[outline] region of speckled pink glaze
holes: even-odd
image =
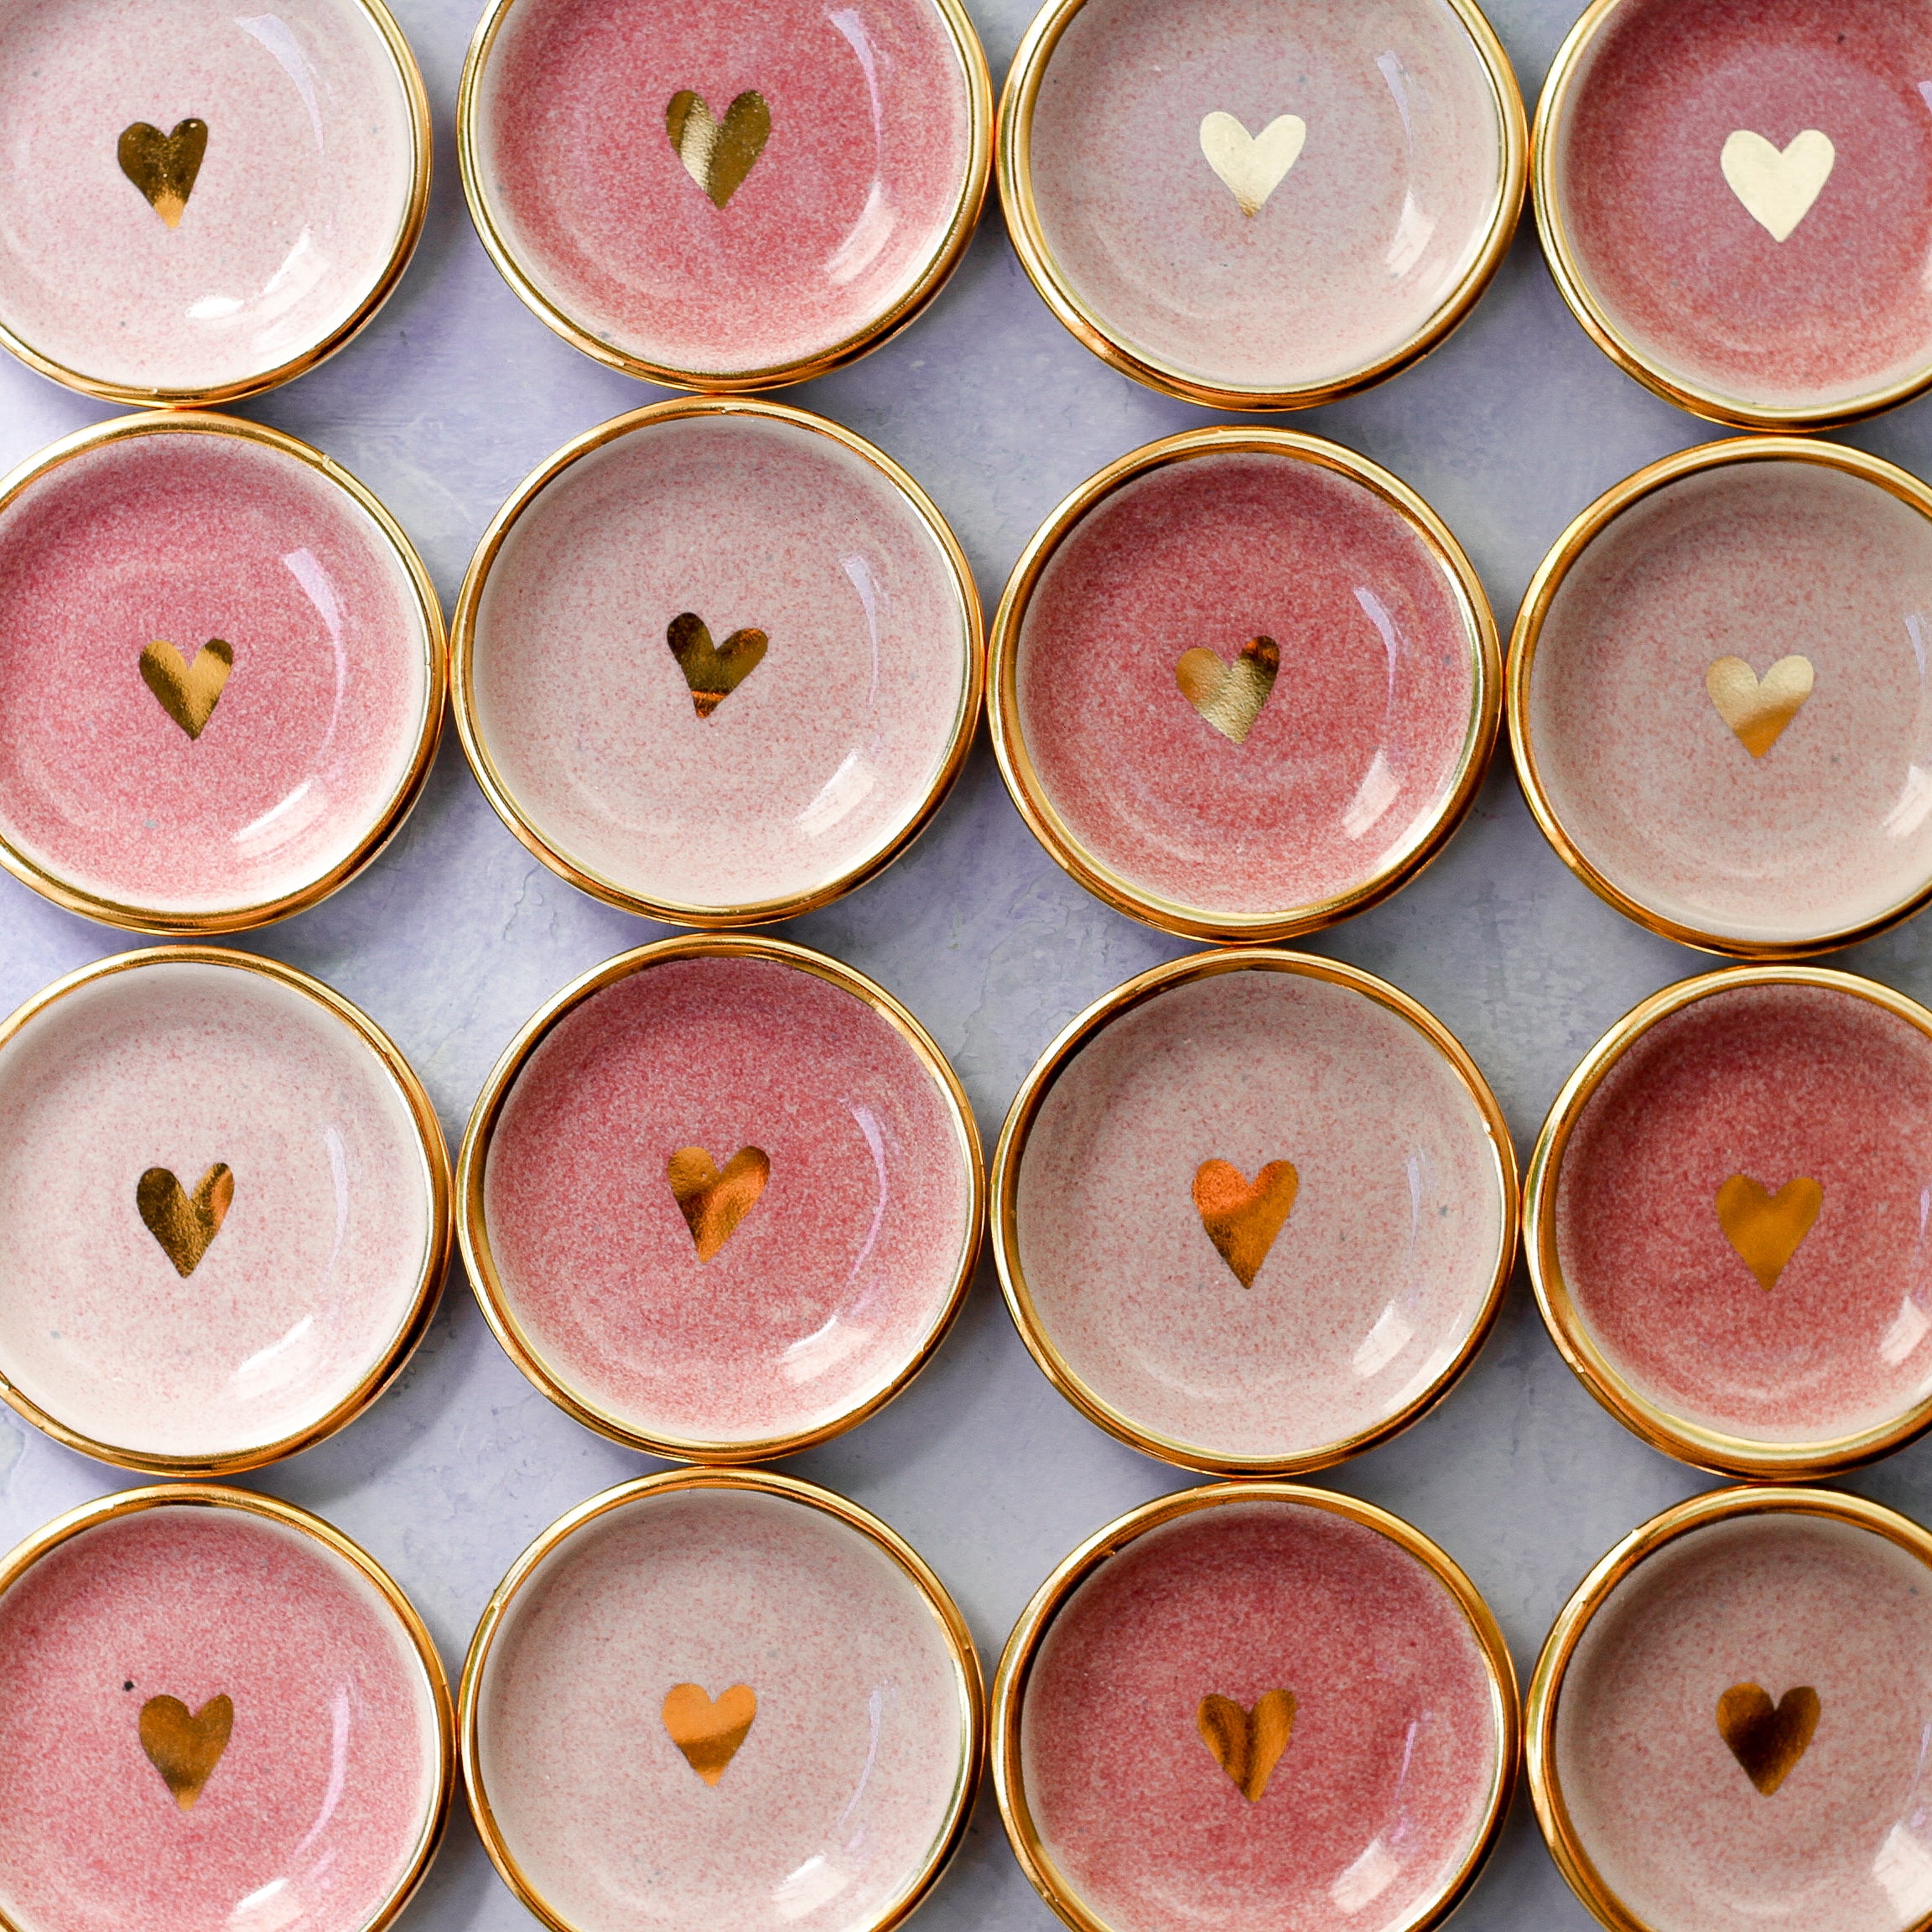
[[[1505,135],[1493,86],[1472,39],[1446,0],[1087,0],[1058,41],[1041,86],[1030,128],[1033,190],[1047,248],[1062,274],[1113,339],[1196,380],[1249,391],[1317,386],[1394,356],[1425,333],[1471,271],[1499,213]],[[1307,129],[1300,154],[1257,215],[1248,216],[1202,153],[1201,123],[1212,112],[1231,113],[1255,137],[1281,115],[1298,116]]]
[[[1698,932],[1741,941],[1796,944],[1857,927],[1911,899],[1932,877],[1932,694],[1925,667],[1932,619],[1932,522],[1877,485],[1813,462],[1743,461],[1694,474],[1646,496],[1602,531],[1568,572],[1545,617],[1533,662],[1528,704],[1531,750],[1552,810],[1584,857],[1639,904]],[[1763,757],[1753,757],[1716,712],[1706,688],[1709,665],[1725,655],[1743,657],[1759,678],[1791,653],[1811,662],[1812,695]]]
[[[479,1692],[478,1755],[486,1798],[512,1855],[548,1907],[583,1932],[628,1932],[642,1923],[671,1932],[836,1932],[875,1924],[909,1889],[948,1828],[964,1771],[968,1711],[939,1619],[907,1575],[875,1545],[822,1510],[776,1496],[711,1489],[646,1495],[569,1538],[526,1581],[491,1650]],[[757,1698],[750,1728],[714,1785],[705,1784],[669,1738],[661,1716],[666,1693],[687,1682],[715,1699],[741,1683]]]
[[[519,268],[577,326],[621,352],[665,368],[726,375],[771,368],[823,353],[875,326],[909,293],[940,252],[967,188],[972,99],[962,59],[934,0],[850,0],[837,8],[799,0],[518,0],[495,41],[478,94],[477,144],[480,192]],[[667,133],[667,108],[683,90],[695,90],[719,122],[740,92],[758,91],[769,108],[771,134],[743,181],[720,210],[689,175]]]
[[[1897,1015],[1846,992],[1808,986],[1761,986],[1717,993],[1659,1021],[1627,1051],[1583,1109],[1565,1152],[1557,1187],[1555,1228],[1561,1275],[1590,1332],[1621,1374],[1657,1405],[1711,1429],[1769,1441],[1814,1441],[1845,1436],[1902,1415],[1932,1389],[1932,1041]],[[1774,1194],[1794,1176],[1810,1177],[1824,1189],[1818,1218],[1768,1293],[1725,1239],[1714,1204],[1719,1187],[1741,1171]]]
[[[352,0],[280,0],[273,12],[237,16],[222,0],[0,0],[0,122],[9,132],[0,161],[0,324],[44,357],[96,380],[139,389],[211,390],[266,375],[325,342],[356,314],[387,272],[406,223],[416,155],[408,96],[395,58],[371,18]],[[190,117],[207,123],[206,150],[178,226],[170,230],[117,164],[122,131],[143,122],[166,133]]]
[[[1144,892],[1207,911],[1251,916],[1307,906],[1359,888],[1425,836],[1443,808],[1472,731],[1474,628],[1453,581],[1402,515],[1363,486],[1296,456],[1225,452],[1169,464],[1136,478],[1102,500],[1067,536],[1041,575],[1023,621],[1016,658],[1019,728],[1049,800],[1086,851]],[[1187,649],[1207,647],[1228,662],[1258,633],[1278,643],[1280,670],[1245,743],[1235,745],[1202,719],[1176,685],[1176,664]]]
[[[85,1932],[138,1925],[146,1932],[358,1932],[403,1879],[434,1813],[438,1749],[433,1692],[419,1659],[393,1610],[367,1581],[309,1538],[237,1511],[165,1504],[84,1531],[40,1560],[0,1601],[0,1912],[24,1932]],[[143,1749],[138,1727],[143,1703],[169,1695],[196,1712],[217,1695],[233,1701],[231,1739],[191,1809],[183,1811]]]
[[[84,452],[47,471],[0,512],[0,835],[60,879],[107,901],[177,914],[243,909],[303,890],[366,844],[392,813],[425,730],[430,653],[421,610],[402,558],[361,506],[298,459],[230,435],[180,430],[124,438]],[[231,646],[234,666],[201,736],[191,740],[143,679],[143,650],[164,640],[190,662],[211,637]]]
[[[1563,1797],[1585,1852],[1625,1908],[1656,1932],[1903,1932],[1932,1910],[1932,1805],[1926,1791],[1926,1737],[1932,1734],[1932,1581],[1923,1564],[1875,1532],[1813,1518],[1758,1514],[1690,1531],[1639,1565],[1599,1608],[1573,1654],[1556,1708],[1555,1757]],[[1756,1683],[1777,1701],[1797,1685],[1816,1690],[1820,1714],[1811,1743],[1771,1797],[1760,1794],[1724,1742],[1716,1724],[1719,1697],[1738,1683]]]
[[[117,972],[67,994],[30,1021],[0,1052],[0,1250],[8,1256],[0,1305],[0,1373],[58,1420],[94,1441],[148,1455],[223,1456],[280,1441],[323,1419],[378,1369],[410,1322],[434,1229],[429,1176],[402,1093],[365,1040],[306,995],[235,967],[173,962]],[[217,1161],[233,1171],[233,1203],[191,1275],[184,1280],[140,1216],[136,1190],[146,1169],[168,1167],[189,1193]]]
[[[1042,1329],[1085,1385],[1139,1426],[1213,1454],[1292,1457],[1361,1434],[1415,1402],[1442,1375],[1486,1308],[1506,1230],[1497,1156],[1480,1110],[1453,1068],[1410,1023],[1357,991],[1301,975],[1254,969],[1194,980],[1165,991],[1109,1024],[1058,1076],[1035,1119],[1020,1171],[1015,1206],[1021,1267]],[[1206,1235],[1191,1192],[1202,1162],[1228,1160],[1251,1182],[1269,1161],[1290,1160],[1300,1176],[1294,1206],[1252,1287],[1244,1289]]]
[[[479,731],[506,787],[543,838],[579,868],[657,904],[729,908],[802,896],[874,860],[923,808],[950,752],[969,683],[970,636],[957,579],[940,544],[909,499],[870,465],[813,429],[766,418],[706,415],[643,425],[572,465],[525,509],[495,559],[476,615],[474,682]],[[766,633],[766,655],[708,719],[700,718],[666,632],[683,612],[699,615],[719,649],[740,627]]]
[[[1665,373],[1719,394],[1767,408],[1815,408],[1883,388],[1932,365],[1932,292],[1924,273],[1932,231],[1932,4],[1914,0],[1623,0],[1579,68],[1556,136],[1557,200],[1587,284],[1618,330]],[[1781,243],[1759,224],[1729,187],[1720,163],[1726,140],[1736,131],[1755,132],[1780,150],[1808,128],[1825,133],[1836,149],[1833,169],[1810,210]]]
[[[966,1148],[946,1094],[902,1035],[854,995],[803,969],[765,959],[707,958],[653,964],[584,1001],[553,1029],[519,1072],[494,1129],[484,1186],[488,1238],[510,1311],[553,1374],[584,1400],[650,1435],[693,1441],[748,1441],[802,1433],[849,1413],[894,1380],[948,1317],[972,1194]],[[761,1149],[771,1164],[765,1189],[717,1254],[702,1263],[666,1173],[673,1153],[701,1145],[721,1170],[745,1146]]]
[[[1148,1531],[1091,1576],[1059,1612],[1041,1644],[1024,1696],[1021,1732],[1026,1796],[1047,1857],[1087,1908],[1120,1932],[1374,1932],[1406,1924],[1453,1881],[1485,1826],[1501,1741],[1483,1652],[1460,1606],[1433,1574],[1379,1532],[1306,1504],[1259,1500],[1221,1504]],[[1198,1706],[1212,1693],[1250,1706],[1274,1688],[1296,1698],[1291,1736],[1259,1803],[1249,1803],[1221,1768],[1197,1729]]]

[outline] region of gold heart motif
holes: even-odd
[[[1280,650],[1272,638],[1259,635],[1244,644],[1233,664],[1225,663],[1213,649],[1198,646],[1182,653],[1176,666],[1176,683],[1182,694],[1208,724],[1238,745],[1244,743],[1271,691],[1279,672]]]
[[[744,180],[763,149],[771,132],[770,110],[762,96],[754,90],[740,93],[732,101],[721,124],[714,119],[702,97],[692,90],[676,92],[667,106],[666,122],[669,142],[694,182],[721,210]]]
[[[1271,121],[1259,136],[1251,136],[1242,122],[1233,114],[1217,111],[1206,115],[1199,128],[1200,149],[1218,177],[1233,195],[1244,216],[1255,216],[1296,162],[1306,142],[1306,123],[1296,115],[1282,115]]]
[[[138,1716],[138,1734],[143,1748],[183,1811],[192,1809],[228,1745],[233,1722],[231,1698],[223,1694],[212,1698],[192,1715],[184,1703],[171,1696],[157,1696],[145,1701]]]
[[[145,122],[132,124],[122,131],[118,139],[117,157],[122,173],[138,188],[170,230],[178,226],[202,164],[208,138],[207,124],[197,117],[179,121],[169,135]]]
[[[142,678],[169,716],[193,740],[197,740],[207,725],[224,690],[233,666],[233,647],[218,637],[206,641],[190,663],[173,644],[161,640],[149,643],[143,651],[139,662]]]
[[[1296,1168],[1285,1160],[1270,1162],[1262,1168],[1251,1185],[1231,1163],[1213,1158],[1200,1165],[1192,1187],[1193,1200],[1207,1235],[1243,1287],[1250,1289],[1296,1198],[1299,1180]]]
[[[1298,1701],[1290,1691],[1275,1688],[1261,1695],[1250,1711],[1233,1700],[1214,1693],[1202,1701],[1197,1713],[1197,1728],[1214,1758],[1248,1802],[1258,1804],[1290,1739]]]
[[[1779,243],[1784,242],[1808,214],[1833,171],[1836,158],[1834,143],[1819,129],[1806,129],[1799,133],[1783,151],[1755,131],[1739,130],[1728,135],[1721,153],[1721,167],[1727,184],[1748,213]]]
[[[137,1202],[141,1218],[183,1280],[190,1276],[219,1232],[234,1197],[234,1178],[226,1163],[216,1163],[203,1175],[192,1197],[187,1196],[173,1171],[158,1166],[144,1171],[137,1186]]]
[[[1770,1291],[1810,1230],[1822,1206],[1822,1186],[1815,1179],[1801,1176],[1788,1180],[1774,1196],[1750,1177],[1740,1173],[1729,1176],[1716,1192],[1716,1214],[1727,1239],[1765,1291]]]
[[[714,646],[707,625],[693,613],[685,612],[673,620],[667,631],[667,643],[685,678],[699,719],[708,719],[722,703],[761,662],[769,645],[766,635],[760,630],[744,627],[730,634],[722,648]]]
[[[666,1696],[662,1708],[662,1720],[667,1733],[696,1774],[709,1786],[716,1785],[749,1732],[756,1715],[757,1700],[751,1688],[743,1684],[734,1685],[714,1701],[697,1683],[683,1683],[673,1687]]]
[[[752,1145],[741,1148],[719,1171],[709,1151],[693,1145],[674,1151],[667,1161],[667,1177],[674,1196],[693,1236],[700,1264],[714,1257],[761,1195],[769,1177],[770,1164],[767,1155]]]
[[[1790,655],[1774,663],[1760,681],[1744,659],[1733,656],[1721,657],[1711,664],[1705,678],[1708,694],[1716,711],[1754,759],[1763,758],[1811,695],[1815,678],[1811,662],[1801,655]]]
[[[1767,1691],[1755,1683],[1745,1682],[1732,1685],[1722,1693],[1717,1706],[1717,1727],[1723,1740],[1761,1795],[1773,1795],[1809,1747],[1820,1718],[1820,1703],[1816,1690],[1808,1686],[1789,1688],[1775,1706]]]

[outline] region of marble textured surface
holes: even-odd
[[[657,394],[600,367],[553,336],[503,285],[472,234],[455,180],[449,113],[475,0],[398,0],[437,109],[437,183],[425,240],[396,298],[350,350],[247,413],[319,444],[381,493],[423,549],[447,601],[486,520],[517,482],[570,435]],[[1715,434],[1618,373],[1564,311],[1527,228],[1473,318],[1428,361],[1365,397],[1296,419],[1384,462],[1429,498],[1469,548],[1506,618],[1549,542],[1595,494],[1648,460]],[[299,964],[360,1000],[413,1059],[455,1135],[493,1059],[536,1005],[576,972],[659,931],[575,893],[532,860],[488,812],[450,737],[428,795],[402,837],[369,873],[318,909],[242,943]],[[913,472],[953,522],[990,597],[1036,524],[1093,470],[1142,442],[1209,419],[1111,373],[1054,322],[1024,280],[995,214],[945,293],[906,335],[849,369],[788,394],[873,438]],[[954,1059],[989,1134],[1032,1060],[1074,1011],[1141,967],[1188,949],[1108,911],[1055,869],[1009,804],[982,740],[956,794],[909,856],[854,896],[785,929],[860,966],[908,1002]],[[525,1543],[568,1506],[650,1465],[570,1422],[510,1366],[459,1281],[401,1384],[334,1441],[247,1480],[328,1515],[387,1564],[421,1607],[454,1667],[490,1589]],[[958,1593],[989,1663],[1031,1591],[1072,1545],[1114,1514],[1187,1480],[1105,1437],[1056,1396],[1021,1349],[987,1277],[923,1378],[878,1418],[791,1466],[873,1508],[914,1543]],[[1441,1013],[1488,1072],[1525,1148],[1566,1073],[1610,1021],[1701,960],[1626,923],[1568,875],[1537,833],[1504,766],[1436,865],[1391,901],[1311,943],[1389,978]],[[1405,1515],[1451,1550],[1488,1596],[1525,1671],[1554,1613],[1589,1565],[1631,1525],[1711,1481],[1646,1449],[1599,1410],[1556,1357],[1519,1279],[1494,1337],[1447,1402],[1410,1433],[1327,1478]],[[985,1803],[966,1850],[918,1921],[925,1932],[1042,1932],[1054,1922],[1021,1878]],[[1458,1923],[1485,1932],[1581,1932],[1591,1922],[1549,1862],[1524,1804]],[[0,880],[0,1002],[9,1007],[68,969],[133,943]],[[126,1482],[0,1413],[0,1540]],[[404,1932],[509,1932],[528,1924],[460,1819]],[[10,463],[105,411],[9,363],[0,368],[0,458]],[[1493,0],[1491,13],[1532,96],[1578,0]],[[1932,995],[1932,919],[1922,918],[1841,960],[1924,999]],[[1932,1514],[1932,1441],[1893,1457],[1849,1485],[1922,1518]],[[1848,437],[1920,472],[1932,466],[1932,401],[1922,401]],[[1003,72],[1028,15],[1027,0],[974,0],[996,74]]]

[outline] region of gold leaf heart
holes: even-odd
[[[666,1731],[690,1765],[708,1786],[715,1786],[746,1736],[756,1715],[757,1700],[751,1688],[743,1684],[734,1685],[714,1701],[699,1685],[686,1682],[674,1686],[664,1697],[661,1716]]]
[[[144,1752],[184,1811],[193,1807],[228,1745],[233,1722],[233,1706],[229,1696],[216,1696],[193,1714],[180,1700],[165,1695],[149,1698],[140,1709],[138,1732]]]
[[[1220,1766],[1250,1805],[1260,1801],[1272,1774],[1289,1742],[1297,1706],[1296,1697],[1286,1690],[1275,1689],[1262,1694],[1250,1712],[1233,1700],[1214,1693],[1205,1697],[1197,1709],[1198,1731]]]
[[[699,719],[709,719],[720,704],[761,662],[769,645],[766,635],[760,630],[743,627],[731,634],[721,648],[714,645],[706,624],[693,613],[685,612],[673,620],[667,631],[667,643],[685,678]]]
[[[1774,1794],[1811,1742],[1820,1715],[1820,1703],[1816,1690],[1808,1686],[1790,1688],[1775,1706],[1767,1691],[1755,1683],[1743,1682],[1727,1687],[1718,1701],[1716,1722],[1721,1736],[1762,1796]]]
[[[693,1235],[700,1264],[715,1256],[761,1196],[769,1178],[770,1161],[765,1152],[753,1146],[742,1147],[719,1171],[707,1150],[693,1145],[675,1151],[667,1161],[667,1177],[674,1196]]]
[[[192,1197],[186,1195],[174,1172],[164,1167],[145,1170],[137,1186],[137,1202],[141,1218],[183,1280],[190,1276],[219,1232],[234,1197],[234,1178],[226,1163],[216,1163],[203,1175]]]
[[[179,225],[200,169],[208,138],[208,125],[197,117],[179,121],[169,135],[145,122],[132,124],[122,131],[118,139],[117,158],[122,173],[138,189],[171,231]]]
[[[692,90],[676,92],[667,106],[666,122],[669,141],[693,179],[722,210],[758,158],[770,135],[771,117],[763,96],[755,90],[742,92],[732,101],[721,124],[714,119],[702,97]]]
[[[1836,150],[1828,136],[1815,128],[1800,132],[1781,152],[1768,139],[1753,131],[1738,130],[1728,135],[1721,153],[1721,168],[1728,185],[1750,216],[1781,244],[1808,214],[1834,169]]]
[[[1216,1159],[1203,1162],[1197,1170],[1192,1188],[1193,1200],[1208,1238],[1242,1285],[1250,1289],[1294,1203],[1298,1192],[1298,1172],[1291,1163],[1280,1160],[1264,1166],[1251,1185],[1231,1163]]]
[[[1270,693],[1279,672],[1280,652],[1274,640],[1259,635],[1245,643],[1233,664],[1225,663],[1213,650],[1200,646],[1183,652],[1176,667],[1176,683],[1182,694],[1207,723],[1238,745],[1244,743]]]
[[[1719,1225],[1731,1245],[1766,1292],[1771,1290],[1810,1230],[1822,1206],[1822,1187],[1815,1179],[1801,1176],[1788,1180],[1774,1196],[1752,1178],[1737,1172],[1726,1180],[1716,1192],[1715,1203]]]
[[[1759,681],[1744,658],[1731,656],[1718,658],[1709,667],[1706,680],[1707,693],[1719,715],[1754,758],[1763,758],[1811,695],[1815,678],[1812,664],[1801,655],[1790,655],[1775,662]]]
[[[1259,136],[1251,136],[1242,122],[1231,113],[1216,111],[1206,116],[1200,126],[1199,140],[1202,153],[1218,177],[1234,196],[1244,216],[1255,216],[1297,160],[1306,142],[1306,125],[1299,116],[1282,115],[1271,121]]]
[[[149,643],[143,651],[140,660],[141,676],[169,716],[194,740],[207,726],[234,666],[232,647],[219,638],[208,640],[189,663],[173,644],[161,640]]]

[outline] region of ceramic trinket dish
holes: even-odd
[[[484,1612],[463,1673],[460,1724],[465,1781],[480,1834],[501,1877],[544,1924],[579,1932],[624,1932],[644,1915],[666,1932],[778,1932],[802,1922],[829,1932],[887,1932],[915,1909],[964,1835],[981,1761],[984,1722],[979,1669],[963,1619],[937,1576],[877,1518],[822,1488],[774,1473],[683,1471],[641,1479],[593,1498],[548,1529],[514,1565]]]

